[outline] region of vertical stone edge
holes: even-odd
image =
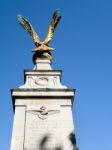
[[[10,150],[24,150],[24,141],[25,127],[25,116],[26,106],[15,106],[15,111],[13,125],[12,139],[11,144]]]

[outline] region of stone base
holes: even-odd
[[[51,65],[51,60],[46,58],[40,59],[41,58],[37,58],[35,61],[35,65],[34,70],[52,70]]]
[[[61,71],[59,70],[25,70],[25,84],[19,87],[20,88],[35,89],[39,89],[40,87],[40,89],[44,88],[45,90],[45,88],[54,89],[58,89],[58,88],[62,89],[66,89],[67,87],[61,84]]]
[[[50,150],[54,150],[60,148],[62,149],[60,150],[73,150],[73,146],[71,140],[70,141],[70,136],[74,131],[71,107],[74,94],[74,92],[75,91],[66,89],[67,90],[61,90],[59,89],[55,90],[49,89],[51,90],[35,90],[29,89],[31,90],[25,89],[14,89],[12,90],[13,102],[15,110],[14,124],[12,138],[11,150],[43,150],[41,149]]]
[[[34,70],[25,70],[25,84],[16,89],[13,89],[12,91],[13,107],[15,112],[14,119],[13,132],[12,136],[11,149],[9,150],[75,150],[76,142],[75,137],[73,138],[75,132],[74,131],[73,121],[72,116],[72,106],[74,94],[74,90],[70,89],[69,89],[65,86],[61,84],[61,71],[59,70],[52,70],[51,65],[51,60],[44,58],[38,59],[35,59],[35,66]],[[73,144],[73,140],[74,138],[74,142]]]

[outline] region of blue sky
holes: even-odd
[[[110,0],[68,0],[32,0],[5,0],[0,2],[0,50],[0,114],[0,150],[9,150],[12,130],[13,122],[13,116],[12,103],[10,91],[11,88],[16,88],[23,84],[23,69],[33,69],[32,56],[31,50],[35,47],[31,39],[25,31],[19,26],[17,18],[17,14],[21,14],[30,20],[38,33],[43,40],[45,37],[52,14],[55,9],[60,9],[62,18],[56,30],[54,38],[51,44],[52,47],[56,47],[53,53],[54,60],[52,65],[54,69],[63,69],[62,79],[62,83],[71,88],[76,88],[76,93],[73,110],[73,115],[76,133],[77,141],[80,150],[112,150],[112,1]]]

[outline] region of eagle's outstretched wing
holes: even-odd
[[[33,39],[34,43],[38,45],[40,42],[40,38],[39,37],[33,28],[29,21],[22,16],[20,15],[18,15],[18,19],[20,23],[21,26],[27,31],[28,31],[28,32]]]
[[[47,35],[44,41],[45,44],[49,45],[49,43],[52,39],[53,38],[53,34],[58,23],[61,18],[60,12],[56,10],[53,15],[52,20],[49,27]]]

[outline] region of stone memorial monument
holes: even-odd
[[[76,144],[75,133],[73,124],[72,111],[72,107],[75,90],[69,88],[61,84],[61,70],[53,70],[51,66],[52,61],[52,57],[51,53],[52,49],[49,44],[53,36],[54,31],[61,17],[59,12],[55,11],[51,22],[49,27],[47,36],[43,42],[40,41],[39,37],[28,20],[26,20],[23,16],[19,15],[19,19],[20,23],[25,30],[27,30],[31,37],[32,37],[36,47],[33,51],[34,52],[33,56],[34,68],[31,70],[25,70],[24,75],[25,81],[24,85],[23,85],[18,88],[11,90],[12,100],[13,100],[14,118],[12,137],[11,146],[10,150],[77,150]]]

